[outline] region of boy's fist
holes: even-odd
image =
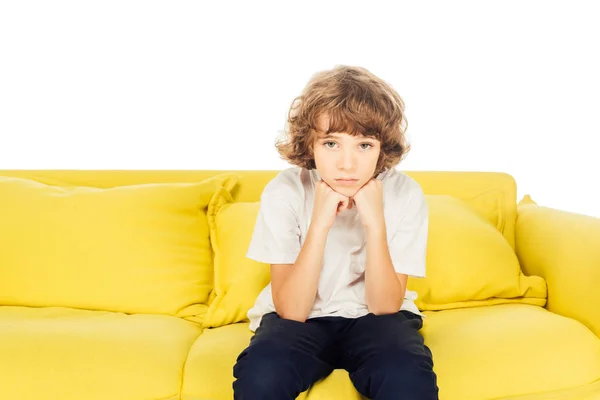
[[[383,208],[383,185],[381,181],[376,179],[372,179],[360,188],[353,198],[363,226],[368,229],[378,229],[385,226],[385,222]]]
[[[314,224],[323,229],[329,230],[333,224],[337,215],[345,209],[351,209],[353,205],[353,200],[333,190],[327,183],[321,180],[316,183],[315,194],[311,224]]]

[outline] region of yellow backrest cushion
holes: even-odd
[[[109,188],[49,186],[36,181],[18,178],[0,177],[0,305],[59,306],[130,313],[154,313],[201,319],[206,311],[212,284],[212,261],[206,212],[210,200],[219,187],[232,188],[238,178],[229,173],[196,183],[147,184]]]
[[[546,297],[546,282],[540,277],[523,275],[514,250],[492,222],[476,208],[464,201],[448,195],[426,195],[429,212],[429,229],[427,253],[427,277],[423,279],[411,278],[408,282],[408,289],[417,291],[419,296],[415,304],[422,310],[437,310],[470,306],[504,303],[517,301],[531,304],[544,305]]]
[[[518,261],[511,246],[491,221],[476,208],[455,197],[443,195],[426,195],[430,216],[427,258],[427,278],[410,278],[408,288],[418,292],[417,306],[422,310],[436,310],[516,302],[540,305],[545,304],[546,292],[545,280],[538,276],[527,277],[522,274]],[[208,214],[212,246],[215,253],[215,295],[210,304],[204,323],[204,327],[216,327],[247,320],[246,314],[253,305],[259,293],[270,281],[269,265],[256,262],[245,257],[251,238],[260,203],[230,203],[227,194],[213,197]]]
[[[225,192],[221,191],[222,196],[215,196],[208,209],[208,218],[210,229],[210,236],[214,254],[214,294],[203,322],[204,328],[217,327],[246,320],[246,314],[253,305],[259,293],[270,282],[270,266],[247,258],[245,256],[253,231],[259,208],[259,202],[247,203],[230,203]]]

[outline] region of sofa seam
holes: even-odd
[[[195,343],[203,333],[203,328],[202,330],[192,343],[185,358],[181,371],[181,375],[179,393],[179,397],[178,395],[179,400],[183,400],[183,390],[185,375],[185,371],[187,366],[187,362],[191,353],[191,352]]]

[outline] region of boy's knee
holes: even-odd
[[[267,399],[276,394],[285,391],[293,390],[295,373],[291,364],[289,350],[272,345],[268,342],[253,344],[241,354],[233,368],[233,374],[236,379],[233,384],[234,392],[244,393],[249,398],[262,398]]]
[[[373,370],[382,373],[397,375],[403,379],[409,380],[418,378],[419,375],[424,373],[428,374],[433,372],[433,362],[431,358],[426,355],[407,351],[401,349],[382,353],[377,357],[372,360]]]
[[[433,360],[425,354],[412,353],[402,349],[397,349],[381,353],[369,361],[367,368],[363,368],[352,378],[364,383],[370,382],[375,393],[379,393],[378,399],[396,398],[391,395],[403,390],[408,391],[414,395],[414,399],[438,399],[437,377],[433,370]]]
[[[269,399],[271,394],[276,393],[279,385],[281,385],[280,378],[273,369],[268,366],[264,367],[259,364],[235,370],[234,375],[236,379],[233,383],[234,393],[237,399],[242,394],[244,396],[240,398],[255,399]]]

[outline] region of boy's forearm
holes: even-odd
[[[399,311],[403,303],[405,288],[403,288],[394,269],[388,247],[385,226],[367,231],[367,252],[365,274],[365,284],[366,300],[369,311],[377,315],[394,313]]]
[[[304,322],[307,318],[313,306],[316,296],[321,271],[325,245],[328,233],[328,229],[322,229],[315,225],[311,225],[307,233],[306,239],[296,261],[292,267],[290,273],[284,280],[277,299],[273,299],[276,306],[276,310],[280,317],[297,321]]]

